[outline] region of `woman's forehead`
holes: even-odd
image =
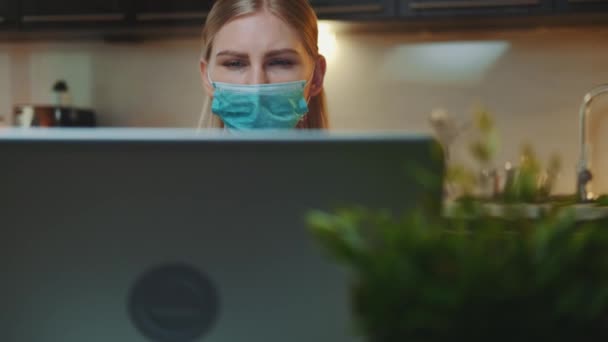
[[[214,39],[214,55],[222,51],[227,50],[245,53],[251,55],[263,55],[268,51],[291,49],[303,54],[304,50],[301,37],[295,29],[276,16],[266,11],[262,11],[252,14],[238,17],[230,21],[221,28]]]

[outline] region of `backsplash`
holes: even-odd
[[[430,131],[428,117],[432,109],[442,107],[463,122],[477,104],[483,105],[495,115],[502,138],[499,162],[511,161],[516,163],[520,143],[530,142],[545,161],[555,151],[563,157],[563,171],[557,187],[557,192],[573,192],[578,151],[578,110],[584,93],[595,85],[608,82],[608,29],[568,28],[440,33],[338,33],[329,64],[326,83],[332,127],[336,129]],[[152,41],[136,44],[111,44],[100,42],[53,42],[0,43],[0,115],[9,114],[14,103],[51,103],[53,99],[50,89],[56,79],[65,79],[70,86],[74,105],[94,108],[100,114],[99,123],[104,126],[191,127],[196,126],[202,103],[202,89],[198,66],[200,42],[193,38],[170,41]],[[594,191],[608,192],[608,149],[608,96],[594,103],[590,129],[593,150]],[[463,161],[463,147],[455,156]]]

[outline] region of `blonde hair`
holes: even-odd
[[[213,6],[208,16],[204,27],[202,36],[203,46],[201,58],[206,62],[210,60],[214,37],[225,24],[237,17],[266,10],[280,18],[293,27],[300,35],[307,53],[316,60],[319,56],[318,45],[318,29],[317,16],[307,0],[217,0]],[[323,91],[309,100],[309,112],[296,128],[307,129],[322,129],[330,127],[326,107],[326,97]],[[216,127],[223,127],[222,120],[211,112],[211,98],[206,95],[199,127],[211,128]]]

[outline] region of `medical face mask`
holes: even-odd
[[[308,82],[301,81],[282,83],[247,85],[212,82],[208,74],[210,83],[215,87],[211,111],[222,119],[226,128],[233,130],[268,129],[289,129],[295,127],[308,111],[308,104],[304,96],[304,91]]]

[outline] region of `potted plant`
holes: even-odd
[[[483,201],[465,194],[449,215],[437,215],[428,207],[422,206],[399,217],[387,212],[358,208],[341,209],[333,212],[312,212],[309,217],[311,231],[328,256],[348,269],[352,277],[351,298],[353,317],[359,332],[370,342],[516,341],[605,341],[608,337],[608,220],[602,218],[581,221],[571,207],[553,206],[539,215],[531,218],[520,210],[508,210],[499,215],[492,215]],[[538,184],[531,175],[538,170],[537,165],[530,165],[526,180],[516,180],[508,199],[513,204],[544,197],[532,184]]]

